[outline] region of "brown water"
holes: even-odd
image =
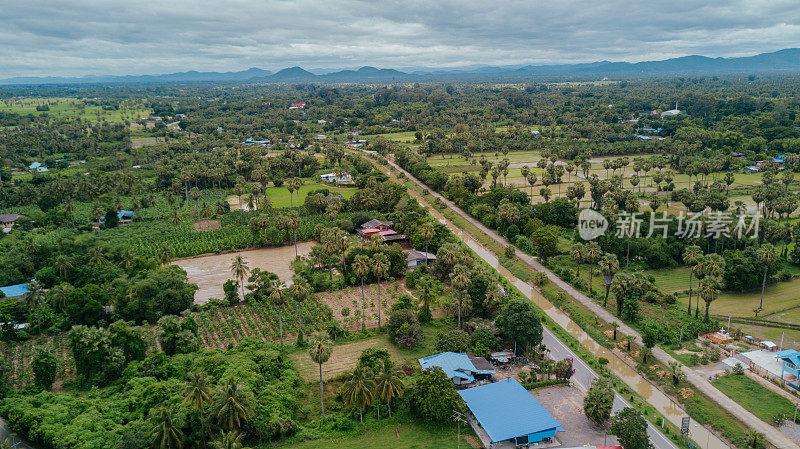
[[[462,241],[527,297],[534,302],[552,319],[568,332],[596,357],[603,357],[609,360],[607,368],[655,408],[673,424],[680,427],[682,418],[689,415],[666,395],[656,388],[615,354],[597,343],[566,315],[527,283],[517,278],[501,265],[495,254],[460,229],[455,226],[414,191],[408,191],[414,197],[439,221],[446,226]],[[703,449],[728,449],[728,445],[707,429],[692,419],[690,423],[690,437]]]
[[[189,281],[198,285],[194,299],[196,304],[206,304],[210,298],[224,299],[224,292],[222,286],[228,279],[234,278],[230,268],[234,259],[240,255],[246,260],[250,269],[257,268],[273,272],[278,275],[281,281],[285,282],[291,279],[293,272],[290,264],[295,259],[295,248],[293,244],[287,246],[249,250],[222,254],[214,254],[176,260],[172,263],[183,268],[187,273]],[[305,242],[298,242],[297,249],[300,256],[309,254],[314,242],[309,241]]]

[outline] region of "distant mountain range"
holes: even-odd
[[[588,79],[601,77],[622,78],[649,76],[748,73],[800,73],[800,47],[746,57],[724,58],[712,58],[695,55],[656,61],[648,61],[635,63],[602,61],[592,63],[506,67],[488,66],[448,69],[416,69],[404,71],[371,67],[362,67],[356,70],[325,71],[320,69],[309,71],[299,67],[286,68],[275,73],[257,68],[234,72],[204,72],[192,71],[158,75],[151,75],[60,77],[17,77],[0,80],[0,85],[79,84],[187,83],[204,82],[328,83],[384,83],[417,81],[494,80],[519,81],[527,79],[558,78]]]

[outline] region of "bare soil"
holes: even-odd
[[[187,272],[189,282],[199,285],[195,297],[195,304],[206,304],[210,298],[224,299],[224,293],[222,286],[227,280],[233,278],[230,267],[234,259],[240,255],[246,260],[250,269],[259,268],[273,272],[284,282],[290,280],[293,274],[290,264],[295,259],[295,249],[293,244],[281,247],[256,249],[222,254],[212,254],[180,259],[173,262]],[[298,242],[298,255],[303,256],[309,254],[314,242],[309,241],[305,242]]]
[[[216,219],[203,219],[198,222],[196,221],[192,223],[193,229],[199,232],[204,231],[208,231],[221,229],[221,225],[220,220]]]

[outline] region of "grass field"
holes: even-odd
[[[438,449],[457,445],[457,432],[454,425],[449,424],[442,426],[403,425],[382,428],[376,431],[369,431],[360,436],[354,437],[328,438],[291,445],[297,449],[344,449],[374,447],[390,449],[394,448],[401,449],[421,449],[425,448]],[[461,447],[470,448],[481,447],[469,426],[461,426]]]
[[[791,418],[795,408],[791,401],[778,394],[771,391],[760,384],[744,375],[731,375],[722,376],[713,382],[714,386],[735,401],[764,421],[770,423],[772,422],[774,417],[782,414]]]
[[[26,115],[30,114],[39,115],[46,114],[57,117],[64,117],[79,118],[91,121],[106,121],[113,122],[136,121],[141,117],[150,115],[153,111],[139,103],[131,102],[121,102],[117,110],[105,110],[100,106],[89,104],[85,99],[69,98],[24,98],[22,99],[12,99],[0,100],[0,111]],[[37,111],[36,106],[48,105],[50,111]]]
[[[267,188],[267,194],[270,199],[271,205],[276,208],[288,207],[291,205],[297,206],[298,196],[298,192],[294,192],[291,196],[287,188],[284,186],[282,187],[271,187]],[[310,191],[326,188],[332,193],[336,193],[341,194],[344,198],[348,199],[353,196],[358,189],[353,187],[333,187],[321,184],[309,184],[301,186],[299,193],[301,205]]]

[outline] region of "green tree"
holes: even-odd
[[[462,398],[456,391],[454,383],[449,379],[440,367],[423,370],[418,376],[410,393],[410,404],[413,411],[425,421],[430,421],[442,423],[450,422],[454,412],[464,410],[465,406]]]
[[[365,320],[366,318],[366,304],[364,290],[364,282],[366,277],[370,275],[372,268],[372,260],[366,255],[360,254],[355,257],[353,264],[355,275],[360,279],[361,283],[362,309],[362,331],[366,330]]]
[[[611,417],[615,394],[610,378],[601,377],[594,380],[584,399],[584,411],[587,417],[596,425],[601,425]]]
[[[249,268],[247,262],[241,255],[237,255],[234,259],[231,264],[231,271],[235,278],[238,280],[241,287],[241,297],[244,301],[244,278],[248,276]]]
[[[323,334],[316,334],[312,339],[311,345],[309,349],[309,356],[314,362],[318,364],[319,368],[320,397],[323,419],[325,418],[325,413],[323,387],[323,378],[322,365],[327,362],[331,355],[332,351],[332,345],[329,339]]]
[[[767,276],[767,271],[770,265],[774,262],[775,256],[775,251],[774,246],[768,243],[764,243],[759,249],[757,253],[759,260],[763,266],[763,275],[761,295],[760,300],[759,309],[763,309],[763,302],[765,287]]]
[[[359,409],[361,423],[363,423],[363,409],[373,403],[375,399],[375,389],[376,385],[369,371],[363,367],[356,367],[348,380],[343,384],[341,393],[347,407],[358,407]]]
[[[590,242],[585,245],[583,253],[583,257],[585,261],[589,266],[589,288],[590,296],[593,292],[593,271],[594,265],[598,263],[603,253],[598,243],[594,242]]]
[[[50,390],[56,376],[58,365],[56,358],[51,352],[42,347],[37,347],[36,346],[31,364],[31,368],[33,372],[35,385],[40,388],[47,390]]]
[[[615,275],[619,269],[619,263],[616,255],[611,253],[606,253],[598,262],[605,285],[605,295],[603,303],[603,307],[606,307],[611,285]]]
[[[277,286],[272,292],[269,297],[271,304],[278,309],[279,325],[280,344],[283,345],[283,324],[282,313],[283,307],[287,304],[288,296],[287,289],[280,286]]]
[[[614,415],[611,422],[610,430],[610,434],[617,436],[619,442],[624,449],[652,449],[647,432],[647,423],[643,416],[636,410],[630,407],[626,407]]]
[[[384,363],[382,370],[376,379],[376,392],[377,398],[386,402],[389,414],[391,418],[391,401],[395,398],[404,396],[405,386],[402,381],[400,375],[401,372],[395,368],[393,363],[387,359]]]
[[[519,299],[515,298],[506,303],[497,319],[497,324],[504,334],[527,349],[528,348],[539,345],[542,341],[542,326],[539,315],[532,303]]]
[[[205,438],[206,434],[204,412],[207,405],[211,402],[212,394],[210,386],[210,382],[207,376],[201,372],[195,371],[187,373],[187,380],[182,392],[184,397],[183,404],[189,406],[199,414],[200,422],[203,432],[203,440],[205,443]]]
[[[245,391],[242,385],[231,379],[227,383],[219,388],[214,399],[214,414],[220,426],[227,431],[240,431],[254,415],[251,403],[250,395]]]
[[[378,297],[377,301],[378,315],[378,330],[381,331],[381,312],[382,306],[380,292],[380,284],[383,278],[387,276],[391,267],[388,257],[383,253],[378,253],[373,256],[372,269],[373,274],[378,278],[377,289]]]
[[[685,248],[683,254],[683,260],[687,267],[689,267],[689,297],[687,314],[691,316],[692,290],[692,276],[694,271],[694,267],[699,263],[703,254],[701,248],[696,245],[690,245]]]
[[[167,409],[161,409],[154,419],[154,425],[151,431],[152,436],[151,441],[151,447],[154,449],[181,449],[185,438],[183,432],[173,416]]]

